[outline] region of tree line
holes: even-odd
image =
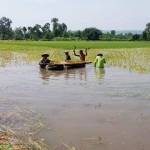
[[[122,34],[124,33],[117,34],[115,30],[113,30],[109,32],[102,32],[102,30],[93,27],[89,28],[86,28],[83,30],[74,31],[68,30],[68,28],[66,24],[64,23],[60,23],[58,19],[59,18],[53,18],[52,17],[51,22],[48,22],[43,25],[41,25],[37,24],[33,26],[23,27],[16,27],[14,30],[12,27],[12,20],[6,17],[2,17],[1,19],[0,17],[0,40],[144,40],[149,41],[150,39],[150,23],[147,24],[145,29],[142,34],[136,34],[130,33]]]

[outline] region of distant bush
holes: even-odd
[[[57,37],[53,38],[53,41],[77,41],[82,40],[80,38],[76,37],[71,37],[67,38],[61,37]]]

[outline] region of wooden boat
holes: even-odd
[[[77,61],[64,61],[62,62],[54,62],[50,63],[47,67],[43,64],[40,65],[40,67],[45,69],[46,68],[49,70],[64,70],[66,67],[66,69],[81,68],[85,67],[87,63],[88,64],[92,62]]]
[[[64,65],[62,64],[57,64],[53,63],[55,64],[49,64],[48,66],[48,70],[59,70],[57,71],[61,70],[64,70]]]
[[[64,64],[65,68],[69,69],[78,68],[82,68],[86,66],[86,62],[84,62],[78,61],[80,62],[74,61],[67,61],[69,62],[64,62]]]

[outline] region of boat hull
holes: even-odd
[[[85,64],[89,64],[91,62],[87,62],[73,61],[67,61],[69,62],[66,61],[64,62],[54,62],[48,65],[44,64],[41,63],[40,66],[41,68],[51,70],[57,70],[72,69],[79,68],[83,68],[87,65]]]
[[[73,64],[74,63],[70,64],[66,64],[65,65],[64,64],[65,68],[69,69],[78,68],[84,68],[85,67],[85,63],[77,63]]]
[[[54,70],[59,71],[60,70],[64,70],[64,65],[62,64],[53,64],[48,66],[48,70]]]

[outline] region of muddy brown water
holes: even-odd
[[[141,74],[122,69],[116,67],[106,66],[105,70],[96,69],[91,65],[87,65],[86,68],[58,71],[51,71],[43,70],[38,67],[38,61],[27,62],[24,60],[17,62],[13,60],[13,59],[1,67],[0,68],[0,100],[1,104],[0,109],[0,124],[6,124],[11,127],[16,126],[13,128],[21,128],[22,131],[27,130],[28,122],[25,121],[29,118],[35,125],[39,120],[34,118],[39,115],[45,126],[35,135],[44,140],[46,144],[48,144],[50,149],[57,149],[62,143],[75,147],[80,150],[150,150],[150,73]],[[30,113],[22,117],[10,117],[16,110],[16,107],[26,109],[30,108],[35,114]],[[10,112],[12,114],[7,117],[3,114]],[[22,118],[26,116],[26,120]]]

